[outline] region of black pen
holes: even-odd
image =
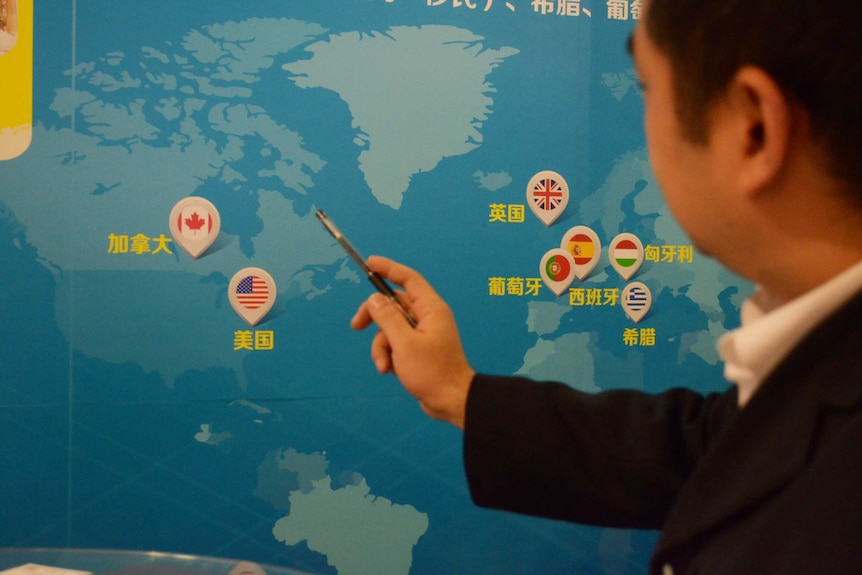
[[[378,291],[392,301],[404,316],[410,325],[415,328],[418,322],[415,317],[400,300],[395,292],[385,280],[379,275],[369,268],[365,261],[347,239],[331,221],[322,210],[317,210],[316,214],[324,226],[362,270]]]

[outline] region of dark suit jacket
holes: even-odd
[[[862,296],[862,292],[810,333],[766,380],[744,409],[738,409],[735,386],[724,394],[704,395],[676,388],[656,396],[623,389],[588,395],[561,384],[530,382],[524,379],[476,376],[468,400],[464,445],[465,465],[473,499],[477,505],[595,525],[663,530],[651,561],[651,573],[746,574],[862,574]]]

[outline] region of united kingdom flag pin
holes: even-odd
[[[566,208],[569,198],[569,188],[564,178],[554,171],[546,170],[538,173],[531,178],[526,191],[528,205],[535,215],[548,227],[556,221]]]
[[[180,200],[173,208],[170,214],[169,223],[171,233],[174,239],[193,259],[197,259],[210,247],[217,237],[220,231],[220,218],[218,210],[211,202],[202,197],[192,196]]]

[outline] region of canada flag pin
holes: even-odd
[[[180,200],[171,211],[169,221],[170,231],[175,241],[194,259],[200,257],[214,242],[220,232],[220,219],[219,212],[211,202],[202,197],[192,196]]]

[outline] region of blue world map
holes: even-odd
[[[636,326],[617,305],[577,305],[566,295],[492,294],[491,278],[537,278],[540,259],[572,225],[590,225],[606,245],[616,234],[628,231],[655,248],[691,246],[669,213],[651,173],[640,125],[642,102],[624,45],[635,22],[609,18],[602,3],[576,14],[538,13],[534,4],[383,1],[216,3],[156,3],[115,11],[107,1],[79,0],[66,10],[36,13],[35,95],[32,145],[22,156],[0,163],[0,255],[7,297],[2,304],[0,370],[6,480],[0,501],[20,519],[0,529],[0,545],[153,549],[241,558],[326,574],[555,573],[643,573],[656,534],[585,527],[477,509],[470,502],[461,464],[460,432],[428,419],[394,379],[377,375],[367,355],[372,334],[353,333],[348,320],[372,288],[314,216],[323,208],[364,254],[386,254],[422,271],[455,310],[468,354],[477,370],[557,380],[589,392],[625,387],[656,391],[680,384],[706,391],[724,388],[714,340],[733,324],[749,287],[697,252],[691,261],[668,257],[646,262],[635,277],[652,291],[652,311]],[[176,202],[193,195],[208,199],[221,213],[221,234],[203,256],[193,260],[169,238],[168,216]],[[555,170],[567,179],[572,195],[564,216],[548,227],[528,213],[522,221],[492,221],[491,206],[524,206],[527,181],[541,170]],[[269,271],[278,287],[275,307],[252,329],[231,309],[226,288],[234,272],[253,265]],[[591,276],[571,287],[607,292],[625,287],[605,256]],[[272,349],[235,349],[236,333],[264,330],[272,336]],[[147,249],[116,252],[110,239],[125,235]],[[654,339],[638,346],[622,335],[633,328],[647,328]]]

